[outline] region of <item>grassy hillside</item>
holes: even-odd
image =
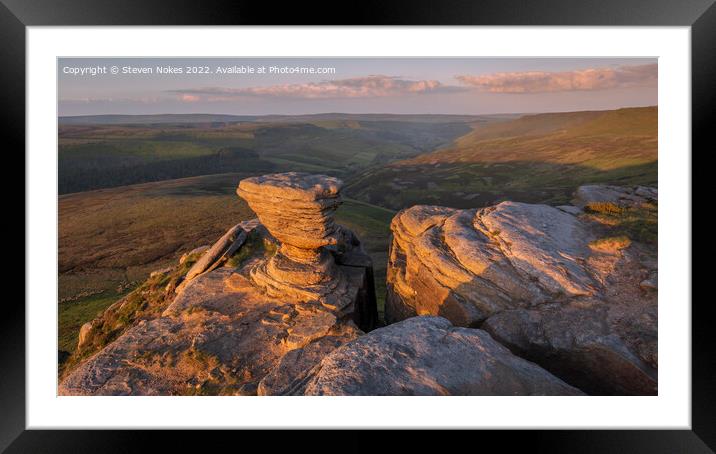
[[[655,106],[602,112],[585,112],[531,115],[507,122],[476,125],[471,132],[457,139],[451,146],[429,153],[366,170],[349,181],[347,191],[352,197],[374,204],[397,209],[417,204],[437,204],[459,207],[481,206],[506,199],[529,202],[566,203],[577,186],[588,183],[635,184],[657,184],[657,110]]]

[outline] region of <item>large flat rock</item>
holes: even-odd
[[[377,329],[333,351],[320,362],[313,374],[300,391],[306,395],[360,395],[364,396],[407,395],[578,395],[583,394],[536,365],[514,355],[483,330],[455,327],[445,318],[425,316],[414,317],[386,327]]]

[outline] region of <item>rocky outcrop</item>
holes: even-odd
[[[200,274],[213,270],[234,254],[243,244],[247,237],[247,233],[256,228],[257,224],[256,220],[253,220],[240,223],[231,228],[209,248],[205,252],[202,248],[198,248],[191,252],[200,254],[200,257],[189,270],[185,277],[183,285],[185,285]],[[181,257],[180,264],[185,263]]]
[[[657,332],[656,327],[657,297],[654,285],[649,285],[656,272],[655,249],[621,238],[603,239],[604,230],[577,207],[554,207],[511,202],[504,202],[489,208],[462,210],[431,206],[417,206],[401,211],[390,224],[393,235],[389,258],[385,315],[388,322],[395,322],[417,315],[440,315],[459,326],[483,328],[516,354],[539,364],[571,384],[594,394],[656,394]],[[594,203],[610,203],[625,209],[655,202],[656,190],[642,187],[618,190],[587,187],[577,191],[576,204],[589,210],[600,208]]]
[[[386,319],[391,322],[415,315],[442,315],[461,326],[476,326],[492,315],[504,310],[542,303],[557,295],[575,296],[588,294],[596,283],[577,260],[588,251],[589,234],[574,216],[548,206],[505,202],[485,209],[460,210],[429,206],[416,206],[398,213],[391,225],[393,236],[389,258],[388,282],[389,290],[386,305]]]
[[[67,360],[58,393],[65,395],[527,395],[655,394],[657,389],[657,284],[655,251],[623,236],[605,238],[597,218],[656,203],[656,191],[648,188],[580,190],[573,205],[557,207],[505,202],[490,208],[464,210],[422,205],[402,211],[393,219],[385,315],[391,326],[375,329],[377,314],[371,261],[354,233],[334,222],[333,215],[340,203],[341,181],[327,176],[287,173],[244,179],[237,190],[259,217],[238,223],[212,245],[187,253],[174,268],[153,272],[148,280],[81,328],[78,350]]]
[[[260,219],[236,224],[209,249],[183,259],[177,269],[187,269],[182,283],[177,288],[167,287],[174,297],[156,316],[145,315],[107,345],[64,376],[59,388],[60,395],[171,395],[204,394],[254,395],[259,392],[274,393],[300,382],[326,354],[372,328],[377,316],[370,257],[364,252],[357,237],[350,231],[333,223],[332,214],[340,200],[340,182],[332,178],[291,173],[269,176],[242,182],[239,194],[245,195]],[[163,276],[152,277],[158,286]],[[115,316],[107,319],[120,321],[123,316]],[[114,327],[101,323],[108,331]]]
[[[296,349],[313,349],[316,342],[319,346],[331,341],[334,347],[357,337],[361,331],[349,320],[341,320],[318,303],[291,303],[266,297],[255,289],[247,278],[226,267],[197,277],[159,318],[141,321],[66,377],[60,385],[60,395],[169,395],[202,394],[255,395],[260,381],[279,365],[283,356]],[[290,371],[282,370],[282,380],[288,381],[302,373],[300,367]],[[311,368],[315,364],[305,364],[305,368]]]
[[[89,334],[92,328],[92,324],[91,321],[83,324],[80,329],[78,339],[78,349],[82,348],[85,344],[87,340]]]
[[[258,384],[258,395],[299,395],[304,392],[305,384],[315,373],[321,360],[334,350],[347,342],[345,338],[330,336],[325,336],[311,343],[304,347],[296,348],[290,351],[282,357],[277,366],[272,369]]]
[[[375,396],[396,395],[578,395],[583,394],[538,366],[514,355],[483,330],[455,327],[442,317],[415,317],[374,331],[333,351],[320,362],[312,376],[299,391],[306,395],[371,395]]]
[[[328,308],[340,311],[349,307],[354,298],[351,294],[349,279],[337,264],[334,255],[324,246],[336,246],[341,238],[341,231],[333,220],[333,214],[341,203],[340,190],[343,183],[336,178],[292,172],[245,179],[241,181],[237,190],[238,195],[246,200],[261,222],[281,244],[277,253],[268,260],[257,264],[250,272],[253,283],[262,288],[270,295],[278,298],[287,297],[303,301],[319,301]]]
[[[336,226],[332,215],[341,203],[340,191],[343,183],[338,179],[321,175],[313,175],[296,172],[287,173],[266,175],[242,180],[237,189],[237,194],[248,202],[249,206],[257,213],[259,219],[281,244],[281,252],[294,260],[300,261],[305,258],[313,258],[320,253],[321,247],[338,243],[335,236]]]

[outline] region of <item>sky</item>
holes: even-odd
[[[626,107],[657,105],[657,58],[59,58],[58,63],[58,115],[65,116],[111,114],[165,114],[198,113],[249,115],[330,113],[465,114],[525,113],[612,109]]]

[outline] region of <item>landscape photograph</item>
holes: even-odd
[[[333,58],[216,58],[58,58],[57,173],[58,177],[57,394],[65,396],[407,396],[658,395],[658,66],[656,58]]]

